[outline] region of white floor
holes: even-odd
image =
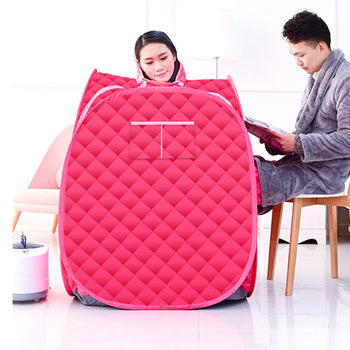
[[[350,313],[350,238],[339,244],[339,279],[330,278],[329,245],[300,245],[298,249],[298,257],[293,297],[284,297],[285,280],[288,245],[280,245],[274,281],[266,281],[267,255],[267,235],[259,236],[258,271],[256,287],[252,297],[242,302],[225,302],[209,308],[189,311],[134,311],[120,310],[107,307],[87,307],[67,295],[64,289],[60,273],[57,236],[45,231],[27,232],[30,240],[48,244],[50,248],[50,290],[47,298],[39,303],[31,302],[13,303],[13,324],[12,349],[40,350],[71,349],[167,349],[195,350],[248,349],[349,349]]]

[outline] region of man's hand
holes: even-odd
[[[295,138],[296,138],[295,134],[291,133],[279,133],[272,131],[270,131],[271,133],[274,137],[281,145],[283,149],[286,153],[293,152],[295,151]]]

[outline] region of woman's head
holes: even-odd
[[[135,57],[145,77],[151,80],[163,82],[172,82],[175,80],[178,69],[177,52],[175,47],[171,40],[164,32],[158,31],[149,31],[140,36],[135,43]]]

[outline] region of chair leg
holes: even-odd
[[[280,233],[280,229],[283,210],[283,203],[278,204],[273,206],[271,223],[270,244],[269,249],[268,266],[267,275],[267,279],[272,280],[274,277],[276,260],[277,254],[278,244]]]
[[[293,201],[292,224],[291,225],[290,242],[287,274],[286,291],[285,295],[288,296],[292,295],[293,291],[295,271],[296,262],[297,254],[298,241],[300,225],[301,211],[303,202],[303,198],[295,198]]]
[[[337,215],[336,206],[333,206],[329,205],[328,208],[329,231],[330,252],[331,256],[331,272],[332,278],[337,278],[338,276],[338,264],[337,243]]]
[[[51,231],[53,233],[55,233],[57,228],[58,220],[58,214],[55,214],[53,225]]]
[[[13,217],[12,232],[14,232],[14,231],[19,219],[22,212],[16,210]]]

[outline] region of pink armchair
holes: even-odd
[[[65,128],[55,139],[49,148],[44,157],[31,182],[27,189],[16,191],[13,197],[13,207],[15,211],[13,219],[13,224],[12,231],[16,230],[15,229],[21,214],[24,211],[44,213],[51,213],[55,215],[53,225],[51,230],[52,234],[56,231],[58,219],[58,209],[60,184],[62,168],[65,157],[72,135],[73,129],[73,125],[72,125]]]

